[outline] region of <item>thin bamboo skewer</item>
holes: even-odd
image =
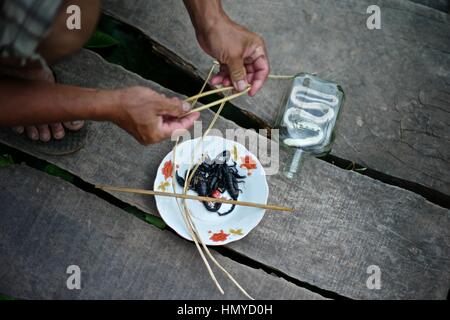
[[[288,80],[293,79],[297,76],[293,75],[269,75],[268,78],[274,80]]]
[[[247,93],[251,90],[251,87],[248,87],[247,89],[243,91],[229,96],[202,106],[194,109],[186,113],[179,117],[183,117],[186,116],[195,112],[199,112],[210,108],[216,106],[234,99],[239,97]]]
[[[96,188],[107,191],[114,191],[119,192],[140,194],[157,196],[170,197],[182,199],[203,201],[208,202],[216,202],[241,206],[252,207],[271,210],[277,211],[288,212],[294,212],[293,208],[284,207],[280,206],[267,204],[268,205],[258,203],[242,201],[219,198],[216,198],[183,194],[164,192],[149,190],[117,187],[100,185],[96,185]]]
[[[230,86],[228,87],[226,87],[214,89],[210,90],[211,91],[202,92],[194,96],[192,96],[184,100],[185,102],[189,102],[196,101],[201,98],[204,97],[214,94],[223,92],[230,91],[234,89],[234,87]]]
[[[191,102],[195,101],[196,102],[201,98],[211,95],[228,91],[234,90],[234,86],[227,86],[229,87],[225,87],[213,89],[209,91],[204,92],[200,92],[199,94],[189,97],[184,100],[186,102]],[[292,79],[296,77],[293,75],[269,75],[268,78],[273,80]],[[234,95],[227,97],[231,100],[233,99]],[[245,92],[245,93],[249,91],[251,88],[250,86],[245,90],[249,90]],[[220,102],[219,104],[221,103],[221,99],[215,102]],[[241,92],[236,94],[239,95],[243,93]]]
[[[201,89],[199,92],[200,95],[205,89],[213,73],[216,66],[220,64],[216,61],[214,61],[213,64],[213,66],[211,67],[207,77],[203,84]],[[194,108],[198,101],[198,98],[195,98],[192,102],[192,108]],[[188,99],[191,101],[189,97]]]

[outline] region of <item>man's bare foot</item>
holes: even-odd
[[[20,126],[12,129],[19,134],[26,133],[29,138],[34,141],[49,142],[52,138],[58,140],[63,139],[65,135],[65,129],[76,131],[80,130],[84,125],[84,121],[72,121],[74,122],[55,123],[47,125],[27,126],[26,127]],[[51,70],[40,68],[21,68],[1,67],[0,73],[5,75],[23,79],[45,81],[55,83],[55,79]]]

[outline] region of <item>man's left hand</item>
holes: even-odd
[[[250,83],[252,87],[248,95],[253,96],[261,89],[268,77],[270,70],[265,43],[261,37],[234,22],[225,15],[207,30],[202,30],[202,32],[197,32],[197,36],[199,43],[203,50],[211,56],[219,61],[221,65],[219,73],[214,76],[211,81],[211,85],[216,85],[221,84],[225,86],[233,85],[237,91],[244,91]]]

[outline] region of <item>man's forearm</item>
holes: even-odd
[[[89,119],[94,120],[109,120],[111,112],[119,102],[119,95],[113,91],[106,91],[82,88],[48,83],[36,81],[22,80],[10,78],[0,78],[0,126],[34,125],[66,121],[85,120]]]
[[[226,18],[227,16],[222,7],[221,0],[184,0],[184,3],[188,11],[195,29],[197,33],[207,31],[220,19]]]

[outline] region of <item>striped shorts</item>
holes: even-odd
[[[63,0],[0,0],[0,56],[5,58],[7,57],[20,58],[23,64],[28,60],[40,60],[43,64],[43,60],[37,51],[39,44],[47,35],[58,12]]]

